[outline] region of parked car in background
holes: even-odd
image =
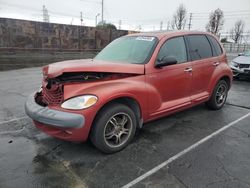
[[[232,72],[227,63],[225,52],[218,41],[213,35],[203,32],[155,32],[153,33],[140,33],[122,37],[112,42],[93,59],[65,61],[43,67],[43,79],[41,89],[29,97],[25,106],[26,112],[34,121],[35,126],[50,135],[62,139],[72,141],[84,141],[89,138],[95,146],[103,152],[110,153],[120,151],[130,143],[134,136],[137,128],[141,128],[144,123],[157,119],[205,102],[209,108],[216,110],[221,109],[225,103],[232,79]]]
[[[234,59],[230,62],[230,66],[233,72],[234,79],[235,78],[246,77],[250,77],[250,49],[245,52],[246,53],[239,54],[239,56]]]

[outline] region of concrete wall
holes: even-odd
[[[5,70],[44,65],[53,62],[71,59],[90,58],[94,57],[98,52],[113,40],[121,36],[131,33],[130,31],[122,30],[102,29],[98,29],[94,27],[77,26],[60,24],[38,22],[14,19],[0,18],[0,71]]]
[[[4,18],[0,18],[0,48],[10,48],[33,49],[46,49],[69,50],[76,50],[101,49],[113,40],[121,36],[126,35],[130,32],[129,31],[123,30],[99,29],[92,27],[78,26],[48,23],[30,21]]]

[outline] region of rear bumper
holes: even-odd
[[[84,127],[85,121],[85,117],[82,115],[74,113],[65,112],[57,110],[49,109],[51,108],[41,106],[36,103],[34,97],[34,95],[30,95],[32,96],[29,96],[25,104],[25,110],[27,115],[32,119],[37,122],[56,128],[70,128],[68,129],[75,128],[80,128]]]

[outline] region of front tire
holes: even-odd
[[[93,128],[91,132],[90,139],[94,146],[100,150],[105,153],[114,153],[119,151],[123,149],[130,143],[133,138],[135,134],[136,128],[136,117],[133,111],[127,106],[123,104],[117,103],[113,103],[115,104],[108,105],[101,110],[98,114],[94,122]]]
[[[213,92],[212,95],[209,100],[206,104],[209,108],[213,110],[217,110],[221,109],[224,105],[226,101],[228,93],[229,86],[225,80],[220,80],[215,87]]]

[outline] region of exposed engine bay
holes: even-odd
[[[55,78],[51,78],[46,80],[47,84],[47,89],[51,88],[51,85],[58,84],[62,84],[70,82],[88,82],[102,80],[106,80],[123,78],[127,77],[132,76],[131,74],[117,73],[109,73],[91,72],[74,72],[72,73],[64,73],[61,75]]]
[[[74,72],[72,73],[64,73],[61,75],[57,77],[53,78],[48,78],[44,77],[44,78],[41,90],[37,93],[36,94],[35,99],[37,103],[43,106],[52,105],[57,105],[63,102],[63,85],[67,83],[76,83],[91,82],[100,80],[105,81],[122,78],[129,77],[136,74],[118,73],[109,73],[89,72]]]

